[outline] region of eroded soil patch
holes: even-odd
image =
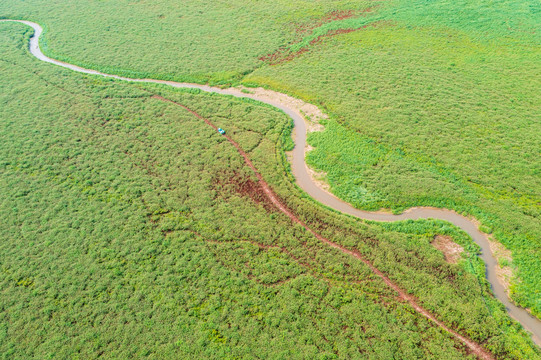
[[[464,251],[463,247],[454,242],[450,236],[436,235],[433,240],[431,244],[438,250],[442,252],[445,258],[448,263],[456,264],[461,257],[461,255]]]
[[[298,41],[291,45],[281,47],[274,52],[259,57],[258,59],[267,63],[270,65],[276,65],[285,63],[290,61],[309,51],[309,47],[305,46],[295,51],[291,50],[291,46],[297,44],[302,41]],[[313,45],[321,42],[325,39],[341,34],[345,34],[365,29],[369,27],[378,27],[382,25],[388,25],[393,24],[389,21],[374,21],[374,22],[358,27],[331,30],[326,33],[315,38],[309,42],[309,45]]]
[[[326,14],[324,17],[308,23],[300,24],[295,25],[295,31],[300,34],[305,35],[310,33],[316,28],[328,23],[335,21],[343,20],[363,15],[369,13],[373,12],[378,6],[373,6],[360,10],[336,10]]]
[[[265,208],[269,212],[278,210],[276,208],[265,194],[261,186],[249,176],[236,171],[226,171],[215,175],[212,181],[212,188],[217,192],[217,196],[224,198],[231,194],[237,194],[241,196],[250,198],[253,201],[258,204],[262,204]]]

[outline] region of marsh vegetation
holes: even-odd
[[[480,343],[496,355],[517,358],[540,356],[527,336],[490,295],[474,245],[464,234],[441,222],[428,221],[387,224],[365,224],[323,209],[302,195],[289,179],[284,152],[291,126],[287,117],[273,109],[252,102],[152,86],[130,85],[72,73],[34,60],[25,50],[28,30],[21,24],[2,24],[1,68],[4,75],[0,101],[2,105],[0,207],[5,221],[2,226],[2,315],[3,332],[0,347],[7,357],[80,357],[177,356],[216,357],[231,356],[292,357],[303,356],[342,357],[465,358],[465,349],[403,302],[362,263],[319,242],[265,201],[254,177],[234,148],[204,122],[178,106],[156,99],[156,94],[186,105],[223,128],[241,145],[279,196],[304,221],[331,240],[362,253],[449,326]],[[429,244],[435,234],[447,234],[467,250],[459,265],[446,264],[442,254]]]

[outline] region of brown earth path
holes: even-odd
[[[248,155],[237,142],[228,135],[224,133],[223,137],[236,148],[239,153],[243,158],[247,166],[249,166],[255,174],[264,193],[275,206],[279,210],[291,219],[295,223],[303,227],[319,240],[332,247],[344,253],[356,258],[368,266],[374,274],[381,278],[387,285],[397,292],[400,298],[407,302],[419,313],[449,333],[468,347],[470,351],[481,359],[495,359],[492,354],[477,343],[451,329],[427,310],[421,306],[415,298],[397,285],[382,272],[375,267],[370,261],[366,259],[357,251],[351,250],[329,240],[318,233],[297,217],[292,210],[282,203],[278,197],[253,164]],[[155,94],[153,98],[180,106],[201,120],[218,132],[218,127],[209,120],[188,107],[184,105]]]

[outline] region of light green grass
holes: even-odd
[[[296,25],[309,24],[333,10],[350,9],[362,9],[369,6],[370,1],[305,1],[267,0],[248,3],[242,0],[226,1],[133,1],[129,0],[111,1],[14,0],[0,3],[0,17],[32,20],[44,25],[46,31],[42,44],[44,52],[52,57],[107,72],[132,77],[147,77],[195,82],[230,83],[238,80],[262,64],[258,58],[272,52],[281,46],[297,40],[299,36],[295,31]]]
[[[510,31],[503,35],[504,26],[496,26],[486,19],[477,30],[465,19],[465,26],[441,21],[447,27],[428,24],[426,19],[406,18],[397,15],[395,21],[326,39],[310,47],[308,52],[287,63],[261,68],[246,78],[246,82],[264,84],[319,104],[331,115],[325,132],[310,134],[309,143],[316,148],[308,156],[308,163],[318,170],[327,172],[327,178],[335,194],[358,207],[374,210],[383,207],[399,211],[411,206],[425,205],[450,208],[474,216],[493,231],[493,236],[513,252],[519,281],[514,282],[511,290],[515,301],[531,309],[537,315],[541,314],[541,231],[540,164],[541,134],[540,89],[541,51],[536,33]],[[528,29],[529,17],[525,17],[524,29]]]
[[[415,232],[396,223],[386,230],[325,211],[303,197],[290,181],[284,165],[283,140],[289,133],[290,123],[284,115],[264,105],[195,92],[176,92],[157,86],[138,86],[77,74],[33,59],[25,49],[28,29],[20,24],[2,24],[0,47],[1,88],[0,161],[0,212],[2,216],[0,254],[1,327],[0,348],[4,358],[124,358],[129,357],[222,358],[226,357],[303,358],[466,358],[466,354],[451,338],[397,299],[395,294],[360,262],[322,244],[279,212],[269,210],[235,186],[235,180],[255,180],[234,148],[212,129],[180,107],[151,98],[156,93],[187,105],[224,128],[247,150],[256,165],[275,190],[304,221],[330,239],[360,251],[450,326],[482,343],[496,354],[518,359],[539,357],[530,339],[487,292],[487,286],[467,259],[459,266],[445,264],[440,253],[429,245],[430,237],[439,232],[451,233],[468,248],[470,258],[476,249],[469,239],[439,223],[417,223]]]

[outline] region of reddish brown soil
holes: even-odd
[[[281,48],[275,52],[259,57],[259,60],[267,62],[271,65],[275,65],[291,61],[292,60],[302,54],[308,51],[308,48],[303,48],[295,52],[292,52],[285,48]]]
[[[369,27],[375,27],[379,26],[383,24],[390,24],[390,22],[386,21],[377,21],[363,26],[359,28],[345,29],[332,30],[323,35],[319,36],[318,38],[314,39],[310,42],[311,45],[322,42],[323,39],[332,37],[341,34],[351,33],[352,32],[357,31],[368,28]]]
[[[253,164],[248,155],[229,135],[223,135],[237,150],[244,160],[246,165],[250,167],[256,176],[262,189],[265,194],[275,207],[288,217],[293,222],[303,227],[316,238],[331,247],[356,258],[368,266],[372,271],[376,275],[380,278],[391,288],[397,293],[400,298],[407,302],[419,313],[452,335],[468,347],[470,351],[481,359],[494,359],[493,355],[482,347],[481,345],[449,328],[432,314],[421,306],[416,298],[401,288],[357,251],[348,249],[327,239],[315,231],[295,215],[292,210],[285,205],[273,191]],[[177,105],[185,109],[217,131],[218,127],[210,121],[184,105],[154,94],[154,98]]]
[[[431,244],[437,249],[442,252],[445,258],[448,263],[457,263],[461,256],[461,253],[465,250],[461,246],[453,242],[452,238],[448,236],[437,235],[434,239]]]
[[[312,22],[311,23],[299,24],[295,26],[295,32],[302,34],[306,34],[310,32],[314,29],[324,24],[329,22],[351,18],[357,15],[359,11],[349,10],[343,10],[339,11],[337,10],[329,13],[322,18]],[[370,8],[362,12],[368,11],[372,8]]]
[[[310,23],[300,24],[295,26],[295,30],[297,33],[305,35],[310,32],[314,29],[327,23],[351,18],[372,12],[379,6],[374,6],[361,10],[336,10],[331,12],[327,14],[323,17],[317,20]]]
[[[275,65],[285,63],[290,61],[302,54],[308,51],[308,47],[304,47],[299,50],[295,52],[292,52],[286,48],[283,47],[272,53],[259,57],[258,59],[265,62],[269,63],[271,65]],[[314,45],[323,41],[323,39],[329,38],[337,35],[349,33],[362,30],[371,27],[376,27],[384,24],[388,25],[392,23],[388,21],[377,21],[372,23],[365,25],[359,28],[342,29],[334,30],[330,31],[323,35],[321,35],[314,39],[310,41],[310,45]]]
[[[225,173],[221,173],[215,176],[212,182],[213,188],[221,193],[226,192],[230,193],[232,192],[249,198],[256,203],[263,205],[267,211],[275,211],[275,208],[263,191],[259,184],[250,178],[236,171],[230,171]]]
[[[349,10],[333,11],[327,14],[322,18],[310,23],[295,25],[295,32],[300,35],[299,41],[303,37],[311,33],[316,28],[330,22],[342,20],[365,15],[375,10],[379,6],[374,6],[361,10]],[[289,51],[287,47],[280,47],[277,51],[259,57],[259,60],[266,62],[272,65],[274,65],[290,61],[308,50],[307,48],[303,48],[298,51],[294,52]],[[324,37],[333,36],[338,34],[352,32],[360,29],[344,29],[329,32],[328,34],[321,36],[311,42],[311,44],[318,42]]]

